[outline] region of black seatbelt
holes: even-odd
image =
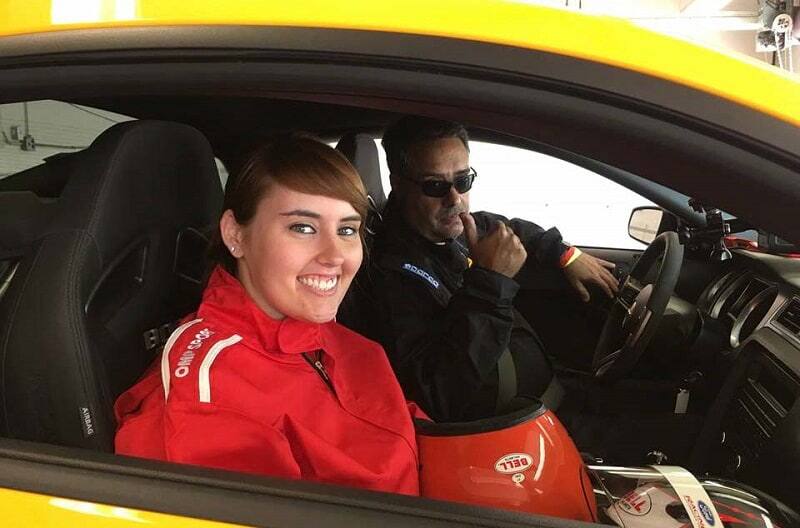
[[[547,408],[554,411],[559,409],[564,399],[566,393],[564,388],[554,373],[550,383],[540,398],[541,402],[545,404]]]
[[[499,358],[497,363],[498,375],[498,390],[495,410],[497,414],[502,414],[509,404],[517,395],[517,376],[516,369],[513,358],[508,348],[506,348]]]

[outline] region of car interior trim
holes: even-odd
[[[287,60],[389,67],[411,71],[427,66],[443,73],[465,75],[469,70],[480,78],[521,75],[562,92],[574,91],[618,106],[627,105],[639,112],[670,113],[685,126],[708,132],[709,127],[757,134],[757,139],[767,145],[781,144],[784,151],[794,152],[793,143],[779,140],[785,134],[797,134],[793,125],[742,105],[690,87],[618,67],[546,52],[503,45],[436,37],[360,30],[243,26],[166,26],[155,28],[127,28],[79,30],[7,37],[0,40],[0,67],[103,62],[128,60],[137,62],[148,60],[200,61],[211,54],[221,61],[235,53],[245,60]]]
[[[399,77],[390,70],[329,65],[241,63],[234,66],[190,63],[166,65],[151,64],[60,67],[59,83],[55,83],[48,69],[14,69],[6,71],[0,87],[11,98],[13,94],[45,97],[69,83],[76,97],[98,96],[98,85],[129,93],[140,93],[153,83],[168,91],[193,91],[222,90],[231,96],[251,88],[275,96],[276,88],[283,97],[328,101],[395,111],[402,107],[406,111],[435,117],[461,119],[483,128],[498,129],[530,139],[550,142],[680,190],[702,201],[714,196],[717,205],[734,214],[748,203],[749,184],[775,206],[754,211],[750,220],[787,239],[800,239],[800,227],[787,220],[795,216],[790,197],[800,195],[800,181],[793,176],[800,167],[800,159],[775,158],[751,145],[752,149],[743,149],[664,121],[573,96],[527,88],[418,72],[407,72]],[[757,183],[742,180],[735,190],[725,184],[735,177],[732,167],[749,174],[760,173],[764,177]],[[382,87],[383,96],[358,95],[359,86]],[[422,101],[418,85],[429,85],[429,94]],[[452,94],[452,86],[456,79],[461,90],[457,98]],[[633,141],[639,143],[638,154],[625,146]],[[706,152],[716,152],[711,160]]]

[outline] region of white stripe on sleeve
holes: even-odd
[[[171,334],[166,343],[162,352],[161,365],[161,369],[162,383],[164,391],[165,401],[166,402],[169,394],[170,386],[170,375],[169,354],[174,344],[186,329],[202,321],[202,319],[195,319],[180,326]]]
[[[210,373],[210,369],[217,356],[226,348],[242,340],[241,336],[235,334],[214,344],[204,358],[199,369],[199,401],[203,403],[211,403]]]

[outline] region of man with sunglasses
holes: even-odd
[[[618,283],[606,268],[614,265],[580,253],[564,244],[557,229],[545,230],[532,223],[483,212],[469,213],[469,194],[478,174],[469,164],[468,135],[463,125],[412,116],[401,119],[385,132],[383,142],[389,168],[392,190],[375,237],[369,266],[358,278],[352,294],[362,308],[358,317],[345,314],[339,320],[383,344],[408,398],[418,403],[436,421],[462,421],[487,417],[514,406],[519,398],[541,398],[553,408],[558,404],[560,390],[538,336],[511,304],[519,287],[514,278],[524,266],[527,273],[562,274],[586,302],[590,297],[585,285],[593,283],[613,297]]]

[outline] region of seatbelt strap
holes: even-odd
[[[553,375],[552,380],[540,398],[547,408],[554,411],[560,407],[565,395],[565,390],[563,386],[555,375]]]
[[[517,377],[516,368],[510,351],[507,347],[501,355],[498,360],[497,366],[498,370],[498,390],[496,404],[496,414],[501,414],[507,407],[517,394]]]

